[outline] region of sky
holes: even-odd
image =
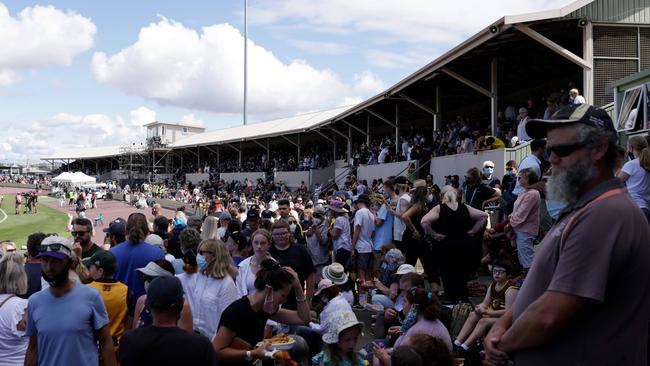
[[[244,0],[134,0],[91,1],[83,0],[39,1],[0,1],[0,163],[38,163],[39,159],[61,149],[143,142],[146,132],[142,124],[158,121],[202,126],[209,130],[241,125],[243,120]],[[251,123],[358,103],[381,92],[504,15],[560,8],[571,0],[467,0],[456,2],[445,0],[248,0],[248,119]]]

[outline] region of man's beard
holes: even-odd
[[[561,173],[553,173],[549,179],[546,188],[549,199],[566,203],[567,205],[576,203],[580,195],[589,183],[598,173],[594,165],[588,161],[580,161],[580,162]]]
[[[42,272],[42,276],[45,281],[52,287],[59,287],[63,285],[68,281],[70,265],[67,265],[63,271],[50,277],[44,272]]]

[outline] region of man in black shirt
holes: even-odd
[[[301,284],[306,290],[306,295],[309,302],[314,291],[314,267],[309,253],[305,246],[292,243],[288,222],[280,220],[274,223],[272,227],[272,234],[273,244],[269,250],[271,256],[279,262],[283,266],[291,267],[298,275]],[[283,308],[293,310],[297,309],[296,295],[292,290],[289,294]]]
[[[27,241],[27,261],[24,267],[27,274],[28,284],[28,292],[20,297],[29,298],[32,294],[41,290],[41,282],[42,272],[40,260],[37,256],[39,253],[38,249],[42,241],[47,236],[41,232],[37,232],[28,236]]]
[[[463,196],[463,202],[468,205],[479,210],[483,210],[485,204],[499,200],[500,192],[481,182],[481,174],[478,168],[470,168],[465,175],[465,183],[462,190]]]
[[[93,226],[92,222],[88,219],[84,218],[77,218],[72,221],[72,234],[74,241],[80,245],[82,249],[81,259],[85,259],[89,258],[98,251],[102,251],[101,247],[96,244],[92,241],[93,235]]]
[[[154,279],[148,287],[146,303],[151,310],[153,318],[153,325],[128,331],[122,337],[118,354],[121,365],[125,366],[134,365],[191,365],[195,366],[206,365],[217,365],[216,355],[210,341],[202,335],[188,332],[177,327],[184,301],[181,281],[175,277],[162,276]]]

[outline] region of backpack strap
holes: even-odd
[[[623,189],[617,188],[608,191],[600,195],[594,199],[578,210],[571,217],[568,221],[563,231],[562,236],[562,242],[565,242],[576,221],[592,204],[610,197],[620,194],[624,193]]]
[[[4,301],[3,300],[1,304],[0,302],[0,309],[5,303],[9,302],[7,301],[13,297],[15,297],[15,295],[11,294],[13,295],[8,296]]]

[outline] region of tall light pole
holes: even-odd
[[[243,125],[247,125],[247,12],[248,0],[244,0],[244,84],[243,107]]]

